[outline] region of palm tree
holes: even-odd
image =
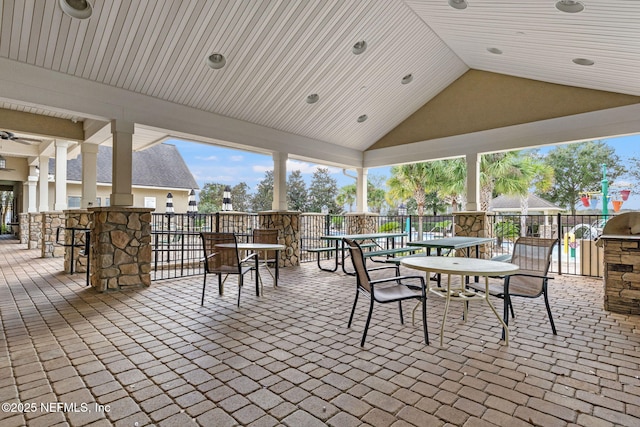
[[[350,184],[340,188],[339,192],[336,198],[337,203],[341,206],[348,205],[349,207],[349,212],[353,212],[353,205],[356,201],[356,193],[357,191],[356,184]]]
[[[425,163],[418,163],[401,165],[392,167],[391,171],[392,177],[386,182],[389,189],[387,193],[387,201],[391,204],[411,198],[415,200],[417,206],[418,224],[418,236],[422,237],[423,229],[423,217],[425,208],[426,194],[429,190],[435,186],[437,174],[438,172],[434,166],[434,162],[427,162]]]

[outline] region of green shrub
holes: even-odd
[[[399,223],[395,221],[391,221],[384,224],[383,224],[379,227],[378,232],[399,232],[401,227]]]
[[[508,220],[506,221],[499,222],[494,225],[494,234],[498,239],[498,244],[501,244],[503,240],[513,240],[517,238],[520,234],[520,226],[511,221]]]

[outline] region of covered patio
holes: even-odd
[[[460,308],[455,306],[445,331],[444,349],[436,344],[443,304],[437,297],[428,301],[428,316],[432,345],[423,345],[420,325],[399,325],[396,305],[375,307],[373,321],[365,348],[359,346],[366,308],[361,300],[353,329],[346,328],[355,288],[354,278],[341,274],[320,272],[312,262],[284,269],[277,289],[267,281],[262,298],[245,291],[240,309],[235,306],[237,287],[230,282],[223,297],[211,290],[202,308],[199,303],[202,276],[154,282],[152,287],[102,294],[85,285],[84,274],[69,275],[62,271],[62,258],[43,258],[14,239],[0,239],[0,386],[1,402],[28,404],[31,412],[3,406],[0,423],[4,427],[29,425],[224,426],[354,426],[525,425],[636,426],[640,417],[640,318],[603,311],[602,279],[560,275],[550,282],[550,299],[559,335],[552,335],[540,300],[516,300],[510,347],[501,345],[499,328],[486,305],[472,305],[468,323],[459,323]],[[73,407],[51,405],[52,401],[77,405]]]

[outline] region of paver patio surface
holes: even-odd
[[[355,290],[355,278],[343,274],[320,272],[314,263],[282,269],[278,288],[273,288],[266,274],[264,296],[256,297],[251,286],[244,288],[240,309],[236,307],[237,287],[234,277],[225,284],[225,296],[218,296],[215,278],[210,281],[204,307],[200,306],[202,276],[154,282],[150,288],[100,294],[84,286],[84,273],[69,275],[62,271],[62,258],[39,258],[39,250],[29,250],[15,240],[0,239],[0,403],[0,426],[109,425],[136,426],[340,426],[516,426],[533,425],[556,426],[640,426],[640,316],[614,314],[603,310],[602,279],[560,275],[550,282],[550,300],[559,335],[552,335],[542,300],[516,299],[509,348],[500,343],[500,328],[486,304],[472,304],[468,322],[461,323],[461,305],[452,305],[442,348],[438,347],[440,318],[445,302],[435,296],[428,300],[428,317],[431,345],[424,345],[420,324],[410,324],[411,303],[404,304],[405,324],[400,325],[396,304],[377,305],[364,349],[359,344],[368,306],[361,297],[352,329],[346,328]]]

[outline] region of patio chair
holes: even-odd
[[[372,315],[374,303],[389,303],[398,302],[401,325],[404,324],[402,309],[402,300],[416,299],[422,302],[422,315],[425,344],[429,344],[426,314],[426,288],[424,278],[420,276],[398,276],[399,266],[390,265],[371,269],[366,269],[366,262],[360,245],[354,241],[344,238],[344,243],[348,247],[355,272],[357,285],[355,298],[348,324],[349,329],[352,323],[359,295],[361,293],[369,296],[370,300],[368,314],[360,346],[364,346]],[[394,276],[386,278],[371,280],[369,273],[372,271],[388,269],[394,269]],[[413,284],[403,283],[409,280],[413,281]],[[388,283],[393,283],[387,286],[380,286]]]
[[[253,243],[262,243],[277,244],[279,233],[277,229],[253,229]],[[267,250],[265,251],[259,251],[258,256],[260,264],[263,265],[274,280],[274,285],[276,282],[273,272],[269,268],[268,264],[278,262],[275,250]]]
[[[249,260],[257,258],[257,254],[253,253],[242,259],[240,258],[235,234],[229,233],[201,232],[200,235],[202,240],[204,256],[204,270],[205,268],[201,304],[203,306],[207,279],[207,274],[217,274],[218,278],[219,294],[222,295],[224,282],[230,273],[238,275],[238,285],[239,285],[237,306],[240,307],[240,297],[244,279],[244,275],[256,269],[255,265],[248,264]],[[256,285],[259,279],[257,270],[256,272]],[[223,281],[222,277],[223,273],[225,277]]]
[[[509,262],[519,265],[520,269],[516,274],[504,277],[504,284],[490,284],[489,294],[504,300],[504,322],[508,325],[508,314],[510,310],[512,318],[515,318],[511,297],[537,298],[543,296],[549,320],[554,335],[558,335],[553,319],[548,298],[548,280],[553,278],[547,275],[550,266],[553,247],[557,243],[557,239],[530,237],[519,237],[515,243]],[[467,286],[481,292],[485,291],[485,284],[469,283]]]

